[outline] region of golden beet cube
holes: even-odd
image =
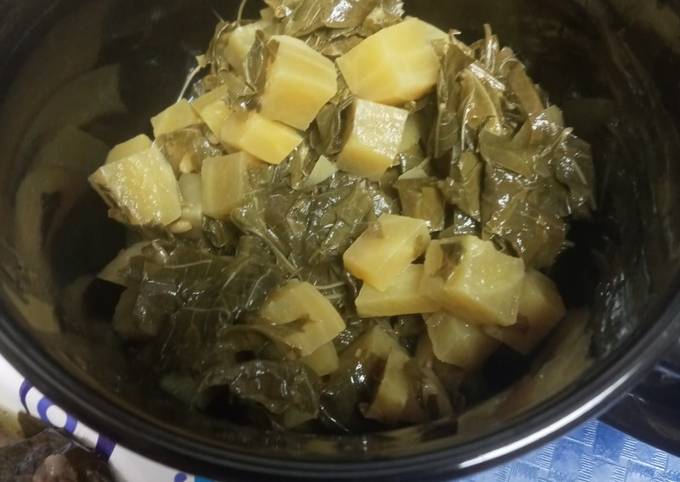
[[[232,210],[240,206],[251,189],[249,178],[249,166],[255,161],[248,153],[241,152],[232,155],[209,158],[204,160],[201,172],[202,186],[202,210],[206,216],[217,219],[229,220]]]
[[[190,103],[186,100],[182,99],[151,119],[155,138],[162,136],[190,126],[200,124],[201,120],[197,115]]]
[[[403,420],[405,410],[409,401],[411,393],[409,379],[405,371],[405,367],[409,360],[409,356],[400,350],[393,350],[389,355],[384,369],[383,376],[373,401],[369,408],[364,415],[368,418],[373,419],[389,425],[397,424]]]
[[[226,100],[228,96],[228,86],[223,85],[203,95],[191,103],[195,111],[201,119],[209,128],[214,135],[219,136],[223,126],[226,122],[232,111],[228,105]]]
[[[302,143],[303,137],[295,130],[278,122],[270,120],[255,112],[240,112],[231,114],[221,130],[221,141],[229,147],[244,151],[269,164],[277,165],[281,163]]]
[[[411,265],[395,278],[394,282],[386,291],[382,292],[372,287],[368,284],[364,284],[355,302],[358,313],[362,318],[383,317],[425,313],[434,313],[442,308],[428,296],[420,290],[424,269],[424,265]]]
[[[142,134],[115,146],[109,153],[106,159],[106,163],[112,163],[124,159],[140,152],[148,150],[152,146],[152,142],[147,135]]]
[[[375,326],[367,332],[359,337],[343,354],[343,361],[348,358],[354,360],[371,356],[381,359],[387,359],[388,355],[393,351],[405,351],[396,338],[380,326]]]
[[[403,22],[384,29],[369,37],[337,60],[338,66],[352,92],[360,98],[391,105],[396,105],[421,98],[433,89],[438,79],[441,64],[431,42],[438,39],[445,39],[447,35],[433,26],[416,18],[409,18]]]
[[[417,115],[410,114],[406,122],[402,139],[399,149],[399,152],[406,152],[412,150],[418,146],[422,136],[421,129]]]
[[[135,226],[150,225],[169,225],[180,217],[182,213],[180,190],[171,165],[157,148],[154,147],[118,161],[103,165],[88,180],[111,208],[110,215],[116,219]]]
[[[334,343],[330,342],[319,348],[310,355],[302,358],[302,362],[312,369],[317,375],[322,377],[330,374],[336,371],[339,367],[339,358]]]
[[[224,56],[229,64],[239,75],[243,75],[245,68],[245,61],[256,40],[257,31],[266,29],[272,22],[265,19],[264,20],[236,27],[229,35],[228,42],[224,50]]]
[[[182,196],[182,215],[181,220],[188,222],[193,230],[198,233],[201,230],[203,222],[203,214],[202,205],[203,201],[202,179],[200,174],[190,173],[181,175],[179,182],[180,189]]]
[[[400,149],[409,113],[403,109],[379,104],[364,100],[356,100],[351,113],[351,126],[346,142],[338,157],[338,168],[347,172],[376,181],[391,167]]]
[[[382,216],[357,239],[344,254],[343,258],[345,267],[351,274],[367,283],[378,291],[386,291],[410,265],[414,261],[424,253],[430,241],[430,236],[426,221],[400,216],[387,214]]]
[[[459,236],[457,237],[431,243],[426,254],[423,290],[427,292],[448,311],[466,320],[480,324],[510,326],[516,323],[525,274],[524,262],[520,259],[499,252],[491,241],[484,241],[474,236]]]
[[[264,91],[260,100],[261,114],[270,119],[278,121],[301,130],[306,130],[322,108],[337,92],[337,73],[333,62],[328,59],[301,40],[288,36],[273,36],[269,42],[276,46],[274,58],[268,69]]]
[[[261,321],[274,327],[281,327],[277,332],[285,343],[298,350],[303,357],[311,355],[322,346],[330,342],[345,329],[346,325],[334,306],[311,284],[294,280],[275,291],[270,297],[260,312]],[[296,322],[300,325],[292,328],[285,326]]]
[[[566,309],[561,296],[554,282],[537,270],[531,270],[526,274],[519,305],[519,320],[517,325],[509,327],[485,327],[485,331],[491,336],[504,343],[520,353],[527,354],[531,353],[546,336],[553,330],[566,314]]]
[[[428,334],[432,344],[432,348],[436,358],[445,363],[457,366],[466,370],[472,370],[481,366],[500,345],[500,343],[485,333],[481,327],[473,323],[465,321],[451,314],[442,312],[427,317],[426,322]]]

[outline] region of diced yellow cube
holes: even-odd
[[[409,18],[403,22],[382,30],[368,38],[337,60],[338,66],[352,92],[359,97],[381,103],[395,105],[418,99],[430,92],[437,83],[440,69],[440,62],[431,44],[433,40],[447,38],[446,34],[427,23],[415,18]]]
[[[197,115],[188,100],[182,99],[151,119],[155,137],[157,138],[162,135],[171,133],[190,126],[200,124],[201,120]]]
[[[251,188],[249,178],[249,167],[255,160],[247,153],[242,152],[231,155],[209,158],[204,160],[201,172],[202,186],[202,210],[206,216],[217,219],[228,220],[233,210],[241,205]]]
[[[424,253],[430,241],[430,235],[426,222],[422,220],[394,215],[383,215],[356,240],[344,254],[343,258],[345,267],[351,274],[367,283],[379,291],[385,291],[394,284],[400,274],[407,269],[409,265]]]
[[[379,104],[364,100],[357,100],[352,108],[350,132],[346,142],[338,157],[338,165],[339,169],[376,181],[391,167],[399,151],[409,113],[403,109]]]
[[[505,254],[497,250],[491,241],[484,241],[474,236],[460,236],[431,243],[426,254],[423,290],[427,292],[447,310],[464,319],[480,324],[510,326],[516,323],[525,274],[525,267],[522,260]]]
[[[433,313],[442,308],[428,296],[420,290],[424,269],[424,265],[410,265],[407,269],[396,277],[393,284],[384,292],[379,291],[367,284],[363,286],[355,302],[359,316],[364,318],[379,317],[387,317],[412,314]]]
[[[552,280],[537,270],[530,270],[526,275],[520,299],[519,310],[520,317],[524,319],[532,326],[545,326],[554,328],[557,324],[566,314],[566,309],[564,303],[556,285]]]
[[[330,342],[319,348],[310,355],[302,358],[303,363],[310,367],[317,375],[322,377],[330,374],[336,371],[339,367],[339,358],[334,343]]]
[[[406,152],[418,146],[422,136],[418,119],[416,115],[412,114],[408,118],[406,122],[402,139],[399,149],[399,152]]]
[[[365,412],[365,417],[377,420],[389,425],[393,425],[401,423],[420,423],[437,418],[451,415],[453,411],[446,389],[430,367],[414,364],[408,369],[407,364],[412,360],[400,345],[388,353],[381,380],[372,403]],[[423,383],[413,384],[413,376],[409,377],[408,370],[419,369],[418,379]]]
[[[122,160],[104,165],[90,177],[89,181],[111,208],[110,215],[121,221],[135,226],[150,225],[169,225],[180,217],[182,213],[180,190],[172,167],[157,148],[153,147]]]
[[[195,100],[191,104],[198,115],[201,119],[209,128],[213,134],[219,137],[221,133],[222,128],[226,122],[232,111],[226,101],[228,94],[229,86],[223,85],[207,93]]]
[[[531,270],[526,274],[519,305],[519,321],[516,326],[506,327],[485,327],[486,333],[521,353],[530,354],[546,336],[553,330],[566,314],[566,308],[557,288],[552,280],[536,270]]]
[[[143,151],[147,150],[152,147],[152,142],[147,135],[142,134],[131,139],[123,143],[116,145],[109,153],[106,159],[106,163],[110,163],[118,161]]]
[[[437,313],[426,318],[427,331],[432,344],[433,351],[437,359],[445,363],[454,365],[467,370],[472,370],[481,366],[500,345],[500,343],[486,334],[481,327],[473,323],[468,322],[448,313]]]
[[[232,114],[224,125],[221,132],[221,139],[224,144],[233,148],[245,151],[259,159],[270,164],[277,165],[283,162],[303,141],[303,137],[293,129],[275,121],[270,120],[255,112],[239,112]]]
[[[302,356],[309,356],[324,345],[330,342],[345,329],[346,325],[334,306],[311,284],[294,280],[275,291],[270,297],[260,312],[261,322],[271,325],[278,332],[285,343],[298,350]],[[300,324],[292,329],[286,326],[295,322]]]
[[[203,212],[202,208],[203,198],[202,179],[200,174],[188,173],[181,176],[179,180],[179,184],[183,202],[182,205],[182,215],[181,219],[188,222],[191,226],[193,230],[197,231],[201,230],[203,221]]]
[[[390,425],[396,424],[403,421],[404,413],[411,393],[409,380],[405,371],[405,367],[409,360],[408,355],[401,351],[397,350],[393,350],[389,355],[385,366],[383,376],[373,401],[369,408],[365,414],[366,418],[377,420],[383,423]]]
[[[262,20],[262,21],[266,22],[270,24],[275,21],[276,17],[275,13],[273,9],[269,7],[260,10],[260,16]]]
[[[225,101],[218,100],[201,111],[200,116],[203,121],[208,127],[213,134],[219,138],[223,128],[232,112],[232,110]]]
[[[404,351],[404,349],[393,335],[389,333],[383,328],[377,325],[361,336],[343,353],[342,358],[343,363],[347,359],[354,360],[369,357],[373,357],[385,360],[393,350]]]
[[[228,63],[238,74],[243,75],[245,68],[245,61],[248,54],[255,43],[257,31],[264,28],[264,24],[259,22],[249,24],[240,26],[234,29],[229,35],[228,42],[224,51],[224,55]]]
[[[303,184],[303,188],[308,189],[312,188],[322,183],[337,173],[338,170],[336,164],[331,161],[325,156],[320,156],[312,171]]]
[[[228,97],[229,93],[229,85],[221,85],[193,100],[191,103],[192,106],[196,112],[199,116],[203,110],[218,101],[226,101]]]
[[[301,40],[288,36],[273,36],[270,42],[277,46],[275,56],[268,69],[265,88],[260,100],[261,114],[270,119],[278,121],[301,130],[306,130],[322,108],[337,92],[337,74],[334,64],[328,59]]]

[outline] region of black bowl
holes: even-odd
[[[269,432],[238,426],[186,411],[151,388],[138,386],[106,318],[118,293],[91,280],[125,242],[125,232],[106,218],[106,209],[84,182],[110,146],[148,128],[148,119],[176,98],[186,75],[211,36],[216,17],[208,1],[158,0],[37,1],[0,0],[0,236],[0,352],[40,389],[87,424],[143,454],[179,468],[219,478],[355,478],[433,480],[450,478],[498,463],[554,438],[588,417],[601,413],[637,385],[678,339],[680,300],[680,176],[678,127],[680,123],[680,7],[675,1],[659,6],[653,1],[422,0],[407,2],[407,10],[445,28],[458,27],[468,41],[481,35],[483,22],[491,23],[505,44],[513,46],[580,136],[593,143],[598,177],[598,212],[592,221],[575,225],[569,237],[576,245],[562,256],[553,272],[571,306],[590,306],[589,312],[550,339],[525,378],[457,424],[448,420],[403,430],[368,435],[314,436]],[[214,2],[225,17],[233,16],[238,2]]]

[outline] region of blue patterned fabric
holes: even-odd
[[[564,437],[511,463],[486,472],[459,480],[459,482],[680,482],[680,459],[641,442],[603,423],[596,421],[591,421]]]

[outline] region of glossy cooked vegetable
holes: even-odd
[[[531,355],[567,313],[557,287],[545,274],[565,248],[569,221],[589,216],[594,207],[594,170],[589,145],[576,137],[509,47],[503,47],[487,25],[484,38],[470,45],[420,19],[405,17],[401,1],[268,0],[259,20],[222,22],[200,64],[189,95],[152,119],[154,141],[143,134],[113,148],[106,163],[89,180],[110,207],[111,217],[130,226],[132,245],[102,271],[100,278],[125,288],[114,314],[114,327],[153,382],[185,405],[280,429],[355,431],[410,424],[456,415],[478,398],[485,365],[502,344],[522,355]]]

